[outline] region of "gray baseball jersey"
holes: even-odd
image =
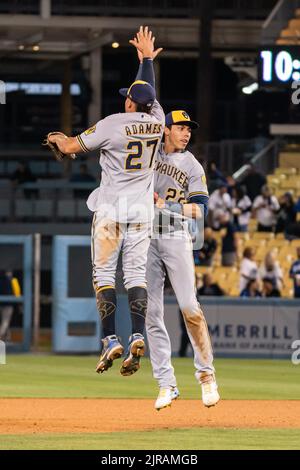
[[[188,151],[165,154],[163,144],[159,149],[155,166],[154,181],[154,186],[155,190],[161,198],[167,201],[177,203],[186,203],[192,196],[208,196],[208,192],[205,174],[203,167],[196,159],[192,153]],[[161,211],[156,210],[155,225],[165,225],[165,221],[169,218],[174,226],[175,219],[175,227],[183,219],[182,215],[176,214],[165,209]]]
[[[195,290],[195,272],[191,239],[189,236],[178,239],[171,237],[167,232],[167,236],[156,236],[152,238],[148,253],[147,266],[148,306],[146,320],[147,335],[150,349],[150,355],[154,378],[157,379],[160,388],[176,386],[176,380],[171,360],[171,342],[164,321],[164,308],[163,289],[166,270],[185,321],[188,333],[194,352],[195,375],[199,382],[202,373],[214,374],[213,354],[205,317],[197,300]],[[189,151],[165,154],[162,145],[159,151],[155,168],[154,189],[162,198],[168,201],[182,203],[187,202],[192,196],[208,196],[205,174],[202,166]],[[179,214],[173,213],[174,217],[183,218]]]
[[[192,153],[188,151],[165,154],[163,144],[159,149],[155,166],[155,173],[154,182],[155,190],[159,196],[167,201],[182,203],[186,202],[190,197],[198,195],[208,196],[208,192],[205,174],[203,167],[196,159]]]
[[[83,151],[88,151],[100,149],[100,162],[102,169],[102,177],[100,187],[93,191],[86,202],[90,210],[99,212],[104,216],[108,215],[111,219],[121,222],[145,222],[153,219],[153,170],[164,127],[164,113],[159,103],[156,100],[150,114],[138,112],[130,113],[121,113],[109,116],[99,122],[94,126],[76,137]]]

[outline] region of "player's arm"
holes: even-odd
[[[166,201],[161,198],[159,198],[156,203],[156,206],[161,209],[167,209],[171,211],[182,215],[188,218],[195,219],[202,219],[205,215],[205,211],[204,207],[208,206],[201,203],[196,203],[194,202],[182,204],[181,203],[173,202]]]
[[[76,138],[77,137],[68,137],[65,135],[61,133],[61,134],[54,135],[50,135],[49,137],[49,141],[56,144],[60,151],[66,154],[78,153],[83,151]]]
[[[105,149],[109,143],[109,136],[111,136],[113,131],[112,131],[116,117],[115,115],[111,115],[99,121],[93,126],[88,129],[75,137],[78,144],[80,146],[81,152],[89,152],[98,149]]]
[[[155,38],[152,33],[147,26],[144,29],[142,25],[134,38],[135,39],[128,41],[136,48],[138,57],[140,64],[136,78],[136,80],[143,80],[149,82],[155,89],[155,75],[153,65],[153,61],[157,56],[163,49],[162,48],[154,49]]]
[[[202,165],[194,158],[192,168],[190,171],[188,186],[189,195],[188,193],[188,203],[184,205],[184,216],[195,218],[199,218],[207,216],[208,212],[209,195],[208,192],[205,174]]]

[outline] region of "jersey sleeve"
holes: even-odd
[[[206,178],[204,170],[201,164],[195,159],[193,163],[193,166],[190,172],[190,175],[188,185],[188,199],[189,199],[195,196],[204,196],[209,197],[207,186]]]
[[[157,100],[155,100],[151,109],[151,110],[150,114],[155,117],[158,121],[162,123],[164,128],[165,122],[165,115],[163,109],[160,104]]]
[[[99,121],[93,126],[86,130],[82,133],[76,136],[77,140],[83,151],[83,152],[87,152],[92,151],[98,149],[105,149],[109,142],[109,137],[112,132],[112,124],[111,115],[109,117]]]

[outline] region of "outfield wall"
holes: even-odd
[[[202,304],[208,324],[212,339],[214,351],[217,356],[242,357],[289,358],[293,352],[291,348],[292,342],[300,338],[300,300],[272,299],[248,299],[216,297],[202,298]],[[53,348],[54,352],[85,353],[99,352],[100,342],[101,329],[91,282],[90,245],[90,237],[82,236],[56,236],[54,240],[53,259]],[[178,307],[175,297],[165,297],[165,319],[171,339],[173,354],[178,353],[181,333]],[[127,299],[127,295],[119,295],[117,313],[117,334],[121,336],[125,346],[130,332],[130,318]]]
[[[300,339],[300,305],[298,301],[283,301],[276,299],[270,301],[259,299],[237,299],[203,298],[202,303],[212,340],[215,355],[221,357],[235,357],[290,358],[292,353],[291,345],[295,340]],[[53,324],[53,348],[55,352],[63,352],[76,353],[99,352],[99,336],[101,329],[94,299],[72,299],[71,304],[63,303],[57,304]],[[165,308],[165,319],[171,340],[173,355],[177,354],[179,348],[181,331],[180,327],[178,306],[174,297],[166,297]],[[130,320],[127,296],[118,296],[117,323],[117,332],[122,338],[125,345],[130,332]]]

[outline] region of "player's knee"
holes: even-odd
[[[130,281],[124,281],[124,286],[128,292],[129,288],[130,289],[137,287],[141,287],[142,288],[147,289],[147,287],[146,282],[142,280],[138,281],[134,280]]]
[[[197,301],[195,297],[195,299],[191,298],[193,299],[186,299],[183,301],[179,302],[179,306],[184,316],[197,316],[200,314],[201,310]]]
[[[113,272],[106,271],[101,269],[97,269],[93,271],[93,275],[92,275],[94,290],[98,287],[109,285],[115,285],[115,273]]]

